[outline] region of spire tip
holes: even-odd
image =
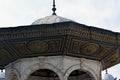
[[[55,10],[56,12],[56,6],[55,8],[56,4],[55,6],[55,0],[53,0],[53,9],[52,7],[53,14],[51,15],[56,15]]]

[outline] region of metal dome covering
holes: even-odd
[[[39,19],[32,23],[32,25],[45,24],[50,24],[64,22],[68,22],[73,20],[68,19],[55,15],[50,15],[52,16],[47,16],[43,18]]]
[[[113,76],[110,74],[105,74],[103,80],[115,80]]]

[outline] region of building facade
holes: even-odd
[[[119,63],[120,61],[120,33],[118,33],[106,30],[84,25],[76,22],[56,15],[55,11],[56,9],[54,3],[53,8],[53,15],[42,18],[36,21],[31,25],[25,26],[20,26],[12,28],[1,28],[0,31],[0,69],[4,69],[6,70],[5,75],[5,80],[101,80],[101,71]]]

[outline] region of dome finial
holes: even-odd
[[[55,5],[56,7],[55,2],[55,0],[53,0],[53,9],[52,7],[53,14],[51,15],[56,15],[55,11],[56,11]]]

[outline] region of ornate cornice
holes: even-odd
[[[105,64],[105,65],[107,68],[119,63],[119,59],[118,55],[119,55],[117,51],[120,47],[120,33],[118,33],[102,29],[84,25],[73,22],[63,22],[61,23],[51,24],[35,25],[23,26],[11,28],[1,28],[0,31],[0,68],[2,68],[9,64],[10,63],[18,59],[23,58],[33,57],[42,56],[58,56],[66,55],[81,58],[86,58],[94,60],[98,60],[106,63]]]
[[[116,44],[120,44],[120,33],[117,33],[110,31],[97,28],[84,25],[72,22],[66,22],[62,23],[58,23],[53,25],[52,24],[44,25],[36,25],[24,26],[13,28],[6,28],[2,29],[1,27],[0,32],[0,40],[6,40],[11,39],[22,38],[37,37],[46,36],[61,35],[74,35],[84,38],[95,40],[101,41],[108,42]]]

